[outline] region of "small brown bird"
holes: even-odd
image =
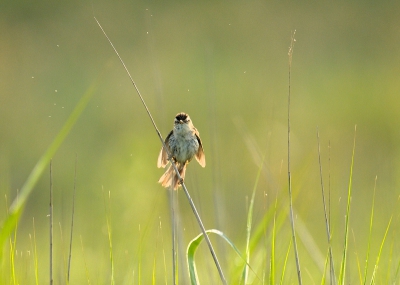
[[[182,112],[177,114],[174,121],[174,128],[168,135],[165,140],[165,144],[178,169],[181,178],[184,180],[187,164],[192,160],[194,156],[201,166],[205,168],[205,155],[199,133],[193,124],[188,114]],[[167,188],[172,186],[174,190],[178,189],[180,182],[174,169],[171,164],[166,172],[161,177],[158,182]],[[163,146],[158,157],[157,166],[164,168],[168,163],[168,154]]]

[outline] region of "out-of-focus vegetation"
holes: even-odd
[[[100,82],[87,108],[53,159],[55,231],[55,273],[58,281],[64,283],[74,176],[75,153],[78,157],[76,209],[71,277],[71,285],[86,282],[85,265],[92,283],[107,284],[111,275],[106,215],[111,219],[116,284],[150,283],[155,258],[157,283],[171,279],[170,224],[167,192],[156,182],[164,171],[156,168],[160,142],[124,70],[94,20],[93,15],[99,20],[123,58],[164,136],[171,130],[174,115],[182,110],[189,113],[202,137],[208,166],[203,170],[195,161],[188,168],[186,182],[207,229],[215,228],[223,232],[243,251],[246,240],[246,222],[248,203],[262,156],[266,153],[266,165],[259,182],[253,220],[256,228],[266,211],[278,201],[278,212],[287,210],[287,130],[288,52],[291,32],[296,30],[291,87],[292,178],[295,210],[300,227],[307,230],[324,258],[327,250],[319,174],[316,131],[319,126],[325,187],[330,190],[333,244],[338,263],[343,246],[344,217],[355,124],[357,129],[350,224],[350,245],[347,280],[351,284],[358,280],[357,257],[363,269],[367,245],[374,184],[377,175],[375,223],[372,234],[371,261],[377,254],[389,219],[394,216],[383,252],[377,280],[392,281],[399,259],[395,253],[400,251],[396,236],[399,230],[400,121],[398,117],[400,102],[400,3],[393,1],[376,2],[370,1],[303,3],[292,1],[175,1],[171,2],[121,1],[69,2],[41,1],[2,1],[0,5],[0,193],[0,225],[6,219],[6,205],[10,205],[36,162],[49,145],[91,83],[99,77]],[[38,268],[40,284],[48,280],[48,202],[49,177],[46,173],[31,195],[17,230],[17,252],[15,264],[20,284],[34,284],[34,262],[32,254],[33,217],[38,251]],[[299,251],[304,283],[319,282],[322,275],[317,253],[310,251],[310,240],[300,240]],[[181,190],[179,194],[181,252],[185,251],[188,242],[201,232]],[[218,276],[205,245],[197,267],[201,281],[214,285]],[[213,239],[228,278],[240,262],[229,247]],[[282,223],[276,248],[281,250],[277,262],[282,264],[290,239],[288,219]],[[287,281],[296,282],[294,259],[289,255]],[[182,259],[179,272],[181,284],[187,281],[186,265]],[[257,251],[269,257],[268,241],[260,241]],[[4,258],[0,268],[9,273],[9,258]],[[270,268],[259,260],[249,260],[257,264],[254,269]],[[9,282],[8,273],[0,282]],[[266,232],[271,232],[272,224],[267,224]],[[370,261],[370,275],[374,264]]]

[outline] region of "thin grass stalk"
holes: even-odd
[[[11,275],[11,279],[14,285],[16,285],[17,284],[15,270],[15,251],[14,244],[11,238],[10,239],[10,265]]]
[[[14,233],[14,242],[10,237],[10,262],[11,278],[14,285],[17,285],[18,283],[16,279],[15,264],[15,251],[16,253],[15,244],[15,239],[16,235]]]
[[[356,136],[356,127],[355,125],[355,130],[353,146],[352,158],[351,162],[350,173],[349,184],[348,188],[347,205],[345,223],[345,238],[344,243],[342,260],[341,264],[341,268],[339,276],[339,285],[343,285],[345,281],[346,265],[347,258],[348,242],[349,217],[350,213],[351,196],[352,190],[352,180],[354,161],[355,150]]]
[[[276,231],[276,220],[277,202],[277,198],[276,196],[275,205],[274,209],[275,208],[273,221],[273,225],[271,243],[271,248],[270,267],[270,285],[275,285],[275,273],[276,275],[275,269],[275,265],[276,261],[275,256],[275,251]]]
[[[265,248],[265,255],[263,259],[263,263],[262,280],[262,285],[265,285],[266,283],[267,268],[268,254],[267,243],[268,245],[267,227],[268,226],[264,225],[263,234],[264,234]],[[267,212],[267,194],[264,189],[263,193],[264,207],[264,212]]]
[[[293,212],[292,189],[291,180],[290,157],[290,110],[291,88],[291,73],[292,59],[293,51],[295,40],[294,35],[295,37],[295,30],[291,37],[291,43],[288,54],[289,58],[289,81],[288,88],[289,86],[288,99],[288,184],[290,205],[290,218],[292,233],[292,235],[294,250],[296,265],[297,270],[298,284],[301,285],[302,283],[300,264],[297,246],[295,228],[294,217]]]
[[[364,271],[364,279],[363,284],[365,285],[367,281],[367,276],[369,259],[370,249],[371,240],[372,232],[373,221],[374,213],[374,209],[375,197],[376,189],[377,175],[375,178],[375,182],[373,194],[372,208],[371,210],[370,223],[369,232],[367,249],[367,253]]]
[[[330,141],[329,139],[328,146],[329,155],[328,164],[328,208],[328,220],[329,228],[332,229],[331,224],[331,169],[330,165],[331,161],[331,152],[330,154],[331,148]],[[336,278],[334,274],[331,274],[330,277],[330,284],[334,284],[335,278]],[[333,261],[330,260],[330,268],[334,268],[334,264]],[[332,232],[329,237],[329,240],[332,245]]]
[[[94,17],[95,20],[115,52],[123,66],[129,77],[144,107],[162,144],[168,155],[168,159],[175,171],[179,180],[181,181],[181,185],[184,191],[190,205],[203,234],[205,238],[210,251],[215,263],[221,279],[224,285],[228,283],[227,282],[217,257],[210,240],[207,234],[203,224],[191,197],[182,178],[181,177],[175,163],[172,158],[167,148],[160,132],[157,127],[153,118],[139,90],[136,84],[131,76],[129,71],[126,66],[116,49],[107,35],[100,24],[98,20]]]
[[[172,232],[171,230],[172,238],[172,268],[173,266],[172,275],[173,282],[172,284],[176,285],[176,275],[177,267],[176,269],[177,264],[177,260],[176,244],[177,246],[176,237],[176,221],[175,212],[176,208],[175,199],[175,195],[173,187],[171,187],[168,191],[170,203],[171,224]]]
[[[50,280],[49,284],[52,285],[53,283],[53,187],[52,168],[52,159],[50,159],[50,192],[49,211],[49,217],[50,237],[50,263],[50,269],[49,267],[50,273],[50,277],[49,275]]]
[[[255,195],[256,193],[257,187],[261,173],[263,166],[265,157],[265,153],[260,164],[253,189],[249,207],[248,212],[247,218],[246,237],[246,264],[244,269],[243,276],[244,284],[247,284],[248,280],[248,275],[249,271],[248,269],[248,265],[250,261],[250,241],[252,225],[254,206]]]
[[[318,127],[317,126],[317,131],[318,151],[318,157],[320,173],[320,179],[322,195],[323,206],[324,210],[324,214],[326,230],[328,245],[330,270],[331,280],[332,284],[336,284],[335,274],[334,270],[334,266],[331,242],[330,224],[329,223],[326,206],[325,195],[323,179],[322,168],[321,156],[320,145],[320,139]]]
[[[375,278],[377,270],[379,266],[380,258],[385,241],[391,224],[393,216],[390,219],[388,224],[382,241],[380,246],[379,251],[374,268],[373,273],[371,279],[370,285],[375,284]]]
[[[65,245],[63,236],[63,232],[61,222],[57,223],[59,224],[60,237],[61,243],[62,252],[63,262],[63,269],[64,277],[66,281],[66,285],[70,284],[69,283],[67,280],[67,260],[64,248],[65,248],[64,244]]]
[[[72,245],[73,235],[74,221],[75,201],[76,191],[77,171],[77,160],[78,158],[76,153],[75,159],[75,163],[74,180],[73,201],[72,199],[72,213],[71,222],[70,233],[69,252],[68,261],[67,278],[68,284],[70,280],[70,269],[72,254]]]

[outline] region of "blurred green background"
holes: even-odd
[[[92,284],[108,284],[111,275],[106,217],[111,217],[116,284],[150,284],[156,259],[157,285],[171,280],[170,223],[167,192],[157,182],[163,171],[155,166],[161,145],[148,117],[125,71],[93,18],[97,17],[127,65],[164,137],[171,130],[175,114],[182,111],[189,113],[203,140],[207,163],[203,170],[195,161],[188,168],[186,183],[207,228],[219,228],[244,252],[248,203],[262,156],[266,154],[264,169],[258,187],[254,224],[258,224],[266,210],[274,205],[277,196],[282,205],[279,211],[287,211],[287,133],[288,49],[292,32],[296,30],[291,86],[291,155],[294,202],[296,213],[324,258],[327,248],[320,185],[316,131],[320,130],[322,163],[326,190],[330,188],[333,241],[338,269],[343,243],[343,229],[355,124],[357,128],[353,185],[348,283],[358,281],[357,257],[364,266],[375,177],[377,176],[375,225],[373,229],[371,254],[375,260],[388,220],[394,217],[385,247],[380,278],[391,281],[399,259],[396,253],[400,248],[395,237],[399,230],[400,124],[399,115],[400,97],[400,1],[337,1],[333,2],[253,1],[1,1],[0,6],[0,190],[2,205],[10,204],[37,161],[49,145],[85,91],[97,79],[96,91],[86,110],[53,159],[55,231],[55,281],[64,284],[74,177],[75,158],[77,154],[77,188],[71,284],[83,284],[86,280],[85,265]],[[18,229],[18,258],[16,262],[20,284],[33,284],[32,234],[34,217],[36,241],[39,251],[39,277],[44,283],[48,278],[48,224],[49,176],[47,172],[31,195]],[[183,192],[179,191],[180,230],[181,250],[200,232]],[[299,248],[305,284],[319,283],[322,274],[306,241],[300,238]],[[205,245],[200,254],[200,279],[209,284],[218,284],[218,276]],[[232,249],[212,238],[227,276],[239,266]],[[281,265],[291,236],[287,218],[280,233],[279,260]],[[296,283],[292,252],[289,257],[287,284]],[[181,284],[187,284],[186,266],[183,260],[179,271]],[[256,270],[269,269],[261,260],[253,260]],[[268,256],[268,241],[260,242],[260,250]],[[1,206],[0,221],[4,221],[6,208]]]

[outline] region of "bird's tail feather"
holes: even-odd
[[[162,175],[158,182],[162,184],[163,187],[167,188],[173,186],[173,190],[177,190],[180,185],[180,182],[178,177],[172,165],[170,165],[166,172]],[[182,179],[184,179],[186,170],[186,164],[184,164],[176,163],[180,175]]]

